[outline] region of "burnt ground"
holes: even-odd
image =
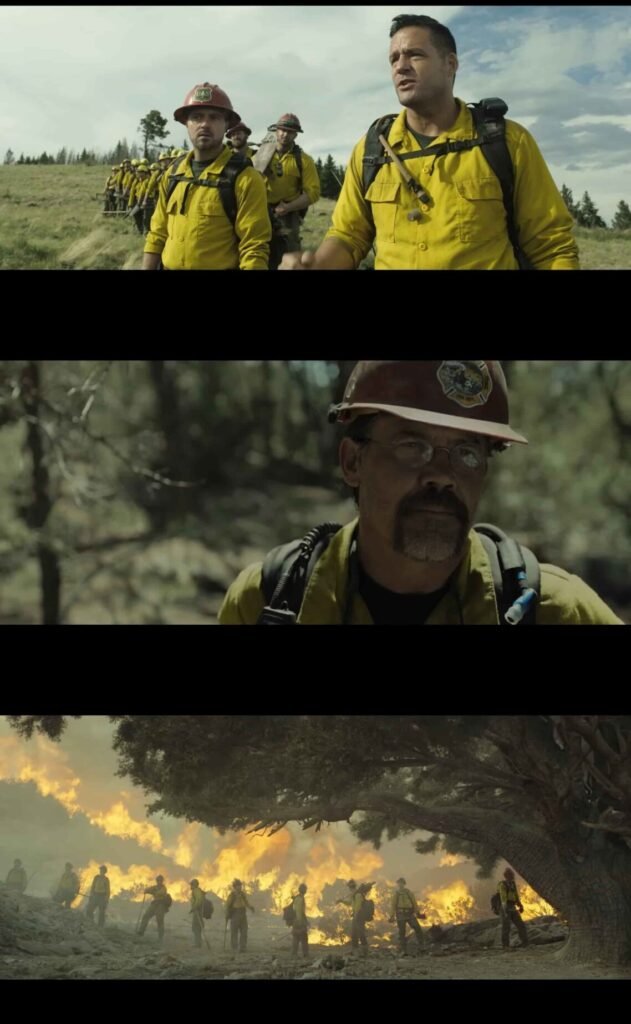
[[[235,955],[223,951],[223,921],[218,914],[207,927],[208,948],[194,950],[184,911],[168,920],[163,946],[159,946],[153,921],[143,939],[135,936],[133,924],[118,921],[99,930],[79,911],[66,911],[48,899],[11,895],[0,884],[0,979],[173,979],[278,980],[283,979],[376,980],[560,980],[631,979],[631,967],[620,968],[595,961],[587,965],[565,964],[559,957],[567,938],[564,926],[554,918],[540,918],[527,923],[532,944],[528,949],[512,948],[506,952],[500,949],[497,920],[450,927],[426,936],[425,947],[419,952],[411,939],[409,957],[400,957],[390,944],[373,938],[367,959],[353,957],[348,946],[313,946],[309,961],[292,961],[290,933],[275,917],[252,925],[247,953]]]

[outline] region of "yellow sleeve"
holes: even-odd
[[[365,136],[354,149],[346,173],[342,189],[333,213],[331,229],[327,232],[325,239],[333,238],[345,247],[352,257],[356,268],[367,255],[374,241],[375,230],[369,203],[363,197],[363,160],[365,141]]]
[[[578,248],[573,235],[573,221],[534,138],[526,129],[507,121],[507,142],[512,153],[515,172],[515,219],[521,244],[527,256],[537,270],[580,270]]]
[[[239,270],[268,270],[269,263],[270,243],[272,233],[271,224],[268,212],[266,186],[262,176],[253,168],[248,167],[237,177],[235,189],[237,204],[237,215],[235,223],[235,231],[238,238],[239,262]]]
[[[320,197],[321,192],[320,181],[316,166],[314,160],[308,155],[303,152],[302,157],[303,173],[302,180],[303,190],[308,196],[310,205],[313,205]]]
[[[151,219],[150,229],[147,235],[144,248],[144,253],[158,254],[162,253],[168,237],[167,224],[166,199],[166,184],[168,180],[167,175],[163,175],[158,191],[158,195],[155,210]]]
[[[264,606],[264,599],[260,589],[262,564],[258,563],[246,568],[229,588],[220,611],[218,620],[220,625],[256,625]]]

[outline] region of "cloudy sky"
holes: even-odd
[[[300,140],[313,157],[331,155],[345,165],[353,146],[376,117],[399,109],[387,63],[390,18],[403,12],[429,14],[448,25],[456,38],[461,63],[456,92],[465,101],[500,95],[509,105],[509,116],[532,130],[559,186],[566,182],[578,199],[587,188],[605,219],[610,222],[620,198],[631,202],[631,9],[627,6],[288,6],[168,6],[3,7],[0,11],[0,78],[3,100],[0,112],[0,159],[8,149],[33,155],[62,148],[108,150],[122,137],[136,141],[138,121],[153,107],[169,118],[172,144],[181,145],[185,132],[171,119],[190,87],[205,80],[221,85],[259,141],[268,125],[286,110],[298,113],[306,133]]]

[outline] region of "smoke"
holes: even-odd
[[[419,857],[410,838],[384,843],[378,853],[370,845],[358,844],[346,823],[335,823],[317,834],[292,825],[270,837],[243,833],[223,835],[198,823],[186,823],[163,815],[147,819],[144,792],[116,776],[117,758],[111,748],[112,725],[104,716],[91,716],[70,723],[61,745],[37,735],[29,744],[17,737],[4,720],[0,720],[0,785],[0,812],[4,826],[0,849],[0,875],[7,872],[16,856],[23,860],[28,874],[36,873],[27,890],[33,895],[49,895],[56,887],[66,861],[71,861],[80,873],[82,892],[87,891],[100,864],[107,864],[113,898],[138,903],[159,872],[164,875],[175,903],[185,904],[190,897],[190,879],[197,876],[203,889],[225,900],[235,877],[241,878],[261,909],[279,913],[303,881],[307,884],[307,909],[310,917],[327,919],[327,942],[339,941],[344,934],[344,911],[334,911],[335,899],[347,894],[345,883],[349,878],[376,883],[372,894],[379,906],[378,921],[386,924],[395,879],[403,873],[432,924],[490,916],[489,899],[497,883],[476,883],[474,865],[462,857],[440,853]],[[527,907],[536,906],[537,894],[531,894]]]

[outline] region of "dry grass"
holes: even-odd
[[[141,266],[143,242],[132,222],[124,217],[102,215],[102,201],[95,197],[102,192],[108,172],[108,167],[68,166],[4,166],[0,167],[0,269],[135,270]],[[631,269],[631,231],[619,232],[576,228],[583,269]],[[303,225],[303,244],[305,248],[317,248],[327,232],[335,202],[323,198],[310,209]],[[372,266],[370,255],[363,266]]]

